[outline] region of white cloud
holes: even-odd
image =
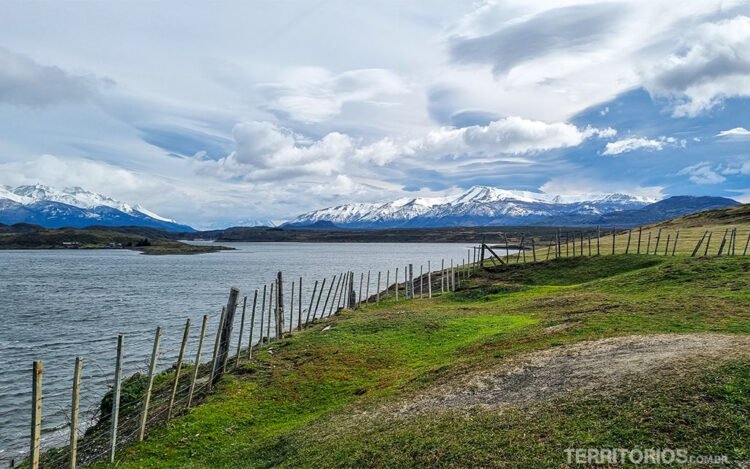
[[[604,150],[601,154],[604,156],[616,156],[621,154],[638,150],[651,151],[661,151],[666,147],[687,148],[687,139],[679,139],[669,136],[661,136],[655,139],[639,137],[630,137],[607,143]]]
[[[688,179],[695,184],[702,185],[718,184],[723,182],[727,179],[715,171],[708,162],[703,162],[683,168],[676,174],[680,175],[689,176]]]
[[[605,181],[600,178],[569,176],[556,176],[551,178],[538,188],[540,191],[551,194],[574,196],[579,196],[583,194],[594,194],[621,193],[641,197],[645,200],[652,201],[660,200],[666,196],[664,190],[664,186],[645,186],[625,181]]]
[[[684,37],[664,61],[649,68],[644,75],[646,88],[656,96],[663,96],[675,100],[674,116],[694,116],[717,105],[728,97],[750,96],[750,50],[747,46],[750,41],[750,16],[738,16],[733,18],[699,25],[695,28],[686,30]]]
[[[493,121],[486,125],[476,125],[462,128],[446,127],[433,130],[423,137],[412,139],[399,145],[390,139],[367,146],[359,150],[356,156],[361,159],[367,159],[381,165],[389,162],[400,156],[409,156],[417,158],[450,156],[467,160],[502,155],[529,155],[554,149],[573,147],[581,144],[584,140],[594,137],[606,138],[616,135],[615,129],[580,128],[568,123],[548,123],[515,117],[509,117]]]
[[[322,67],[304,67],[293,69],[282,76],[278,83],[258,86],[269,101],[264,107],[295,120],[305,122],[318,122],[327,120],[339,114],[346,103],[364,103],[375,106],[388,106],[397,104],[389,99],[409,92],[408,86],[393,71],[382,69],[360,69],[347,71],[339,74],[333,74]]]
[[[235,151],[218,161],[209,163],[221,175],[232,177],[240,176],[246,180],[272,180],[299,176],[314,175],[329,176],[343,169],[345,158],[352,153],[355,145],[349,136],[334,131],[307,146],[299,142],[304,139],[290,131],[269,122],[252,121],[238,124],[232,129],[235,142]]]
[[[664,148],[664,142],[659,140],[635,137],[618,140],[613,142],[608,142],[602,155],[609,156],[616,156],[621,154],[638,150],[659,151]]]
[[[726,137],[745,138],[750,137],[750,131],[742,127],[737,127],[727,130],[721,131],[715,136],[720,137]]]

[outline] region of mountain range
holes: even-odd
[[[47,228],[71,227],[80,228],[91,226],[137,226],[155,228],[167,231],[180,232],[195,231],[192,227],[178,223],[174,220],[162,217],[139,205],[132,206],[105,196],[76,187],[60,190],[40,184],[15,187],[0,186],[0,223],[7,224],[25,223],[40,225]]]
[[[676,196],[661,200],[618,193],[565,196],[523,191],[512,191],[486,186],[475,186],[457,196],[438,198],[404,198],[381,204],[349,204],[317,210],[303,214],[288,222],[285,226],[296,227],[320,226],[322,222],[332,223],[336,227],[369,229],[384,228],[411,228],[461,226],[498,226],[543,225],[568,226],[601,225],[632,226],[655,222],[700,211],[740,204],[732,199],[717,197]]]

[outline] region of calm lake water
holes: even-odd
[[[467,256],[468,244],[229,243],[236,251],[188,256],[147,256],[127,250],[0,251],[0,467],[6,467],[12,459],[21,460],[28,451],[31,405],[32,360],[44,360],[43,397],[43,447],[66,443],[74,358],[81,355],[84,359],[81,397],[82,423],[87,421],[112,382],[117,334],[125,334],[125,362],[123,376],[146,370],[156,326],[163,328],[160,362],[164,368],[175,362],[186,318],[192,319],[188,358],[196,351],[201,318],[206,313],[210,319],[207,338],[213,337],[221,310],[231,286],[239,287],[242,295],[250,297],[255,289],[272,281],[277,271],[284,272],[287,303],[292,281],[303,275],[303,309],[307,308],[314,281],[345,271],[354,271],[357,291],[361,272],[372,271],[370,292],[374,294],[377,271],[392,270],[398,267],[402,282],[404,265],[412,262],[417,276],[420,266],[431,260],[433,270],[439,269],[441,259],[458,261]]]

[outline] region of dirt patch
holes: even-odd
[[[440,410],[455,410],[477,406],[489,407],[520,406],[555,397],[573,391],[588,391],[605,392],[618,389],[627,381],[654,375],[654,371],[684,365],[721,361],[750,355],[750,336],[715,334],[661,334],[621,337],[583,342],[524,355],[486,371],[475,373],[434,388],[402,405],[397,412],[401,415]]]

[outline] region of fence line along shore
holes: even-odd
[[[98,421],[81,437],[79,418],[81,394],[81,376],[85,365],[83,357],[75,357],[72,379],[68,446],[41,451],[44,364],[39,360],[32,363],[30,430],[28,461],[30,467],[80,467],[103,461],[115,462],[118,451],[131,443],[144,440],[151,429],[187,412],[210,393],[223,374],[236,369],[252,359],[254,352],[345,310],[355,310],[367,305],[410,300],[425,300],[455,291],[479,269],[510,264],[534,263],[569,257],[614,255],[691,256],[746,256],[750,242],[750,228],[725,227],[720,231],[702,229],[672,230],[662,229],[557,230],[548,236],[513,236],[498,234],[496,240],[470,247],[461,259],[440,259],[440,270],[433,270],[432,260],[421,266],[415,277],[415,264],[409,263],[386,271],[338,272],[328,278],[310,280],[295,276],[287,286],[287,277],[279,271],[270,283],[243,293],[239,288],[231,287],[227,301],[217,316],[215,334],[207,335],[210,317],[204,314],[198,332],[197,350],[187,350],[188,341],[194,329],[190,319],[185,320],[177,362],[170,365],[169,372],[158,373],[162,327],[156,327],[147,374],[122,378],[123,358],[127,348],[126,337],[120,334],[115,341],[116,359],[111,391],[104,396]],[[312,281],[313,287],[309,298],[304,298],[303,286]],[[239,328],[237,343],[231,343],[235,326]],[[137,398],[130,394],[136,389],[140,391]]]

